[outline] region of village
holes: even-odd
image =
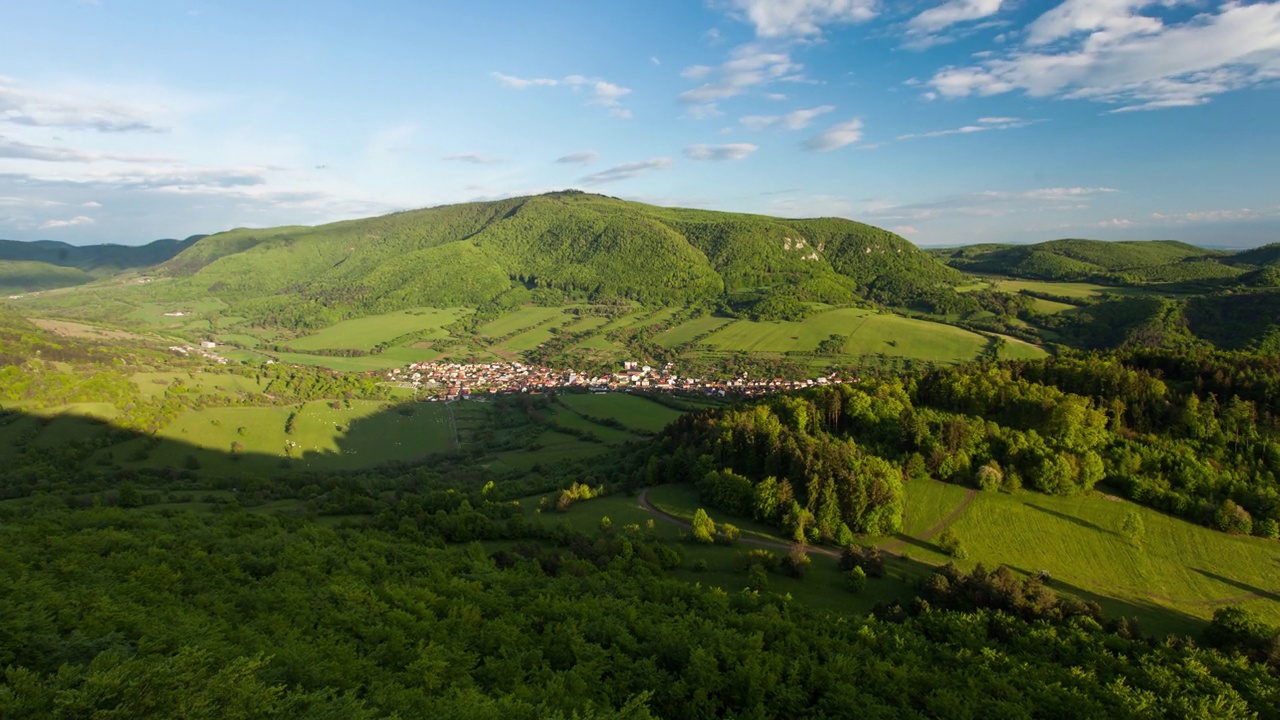
[[[561,370],[512,362],[469,364],[423,362],[384,372],[374,371],[369,374],[384,375],[388,383],[425,392],[428,401],[445,401],[502,394],[551,392],[564,389],[575,389],[597,393],[642,391],[655,392],[676,392],[723,397],[729,395],[752,396],[811,387],[857,382],[834,375],[794,381],[777,378],[762,379],[749,377],[745,374],[728,381],[714,381],[677,376],[670,362],[660,369],[628,360],[621,371],[603,375],[588,375],[571,370]]]

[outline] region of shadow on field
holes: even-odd
[[[1030,502],[1025,502],[1024,506],[1074,524],[1089,530],[1095,531],[1103,534],[1116,535],[1115,531],[1103,527],[1097,524],[1087,520],[1051,509],[1040,506]]]
[[[1123,616],[1138,621],[1141,632],[1148,635],[1187,634],[1189,629],[1203,627],[1206,620],[1153,602],[1144,602],[1118,598],[1094,592],[1053,577],[1045,585],[1061,595],[1069,595],[1085,601],[1095,602],[1102,607],[1107,617]],[[1025,576],[1031,576],[1039,573],[1012,565],[1006,565],[1013,571]]]
[[[450,409],[439,403],[389,403],[363,417],[336,401],[314,401],[298,405],[245,408],[207,408],[178,435],[175,429],[155,434],[117,427],[103,417],[66,413],[48,415],[0,407],[0,499],[22,497],[42,490],[73,494],[109,491],[127,480],[140,487],[182,485],[229,488],[250,487],[263,480],[336,474],[380,472],[427,465],[438,468],[477,467],[489,456],[512,449],[532,450],[547,429],[538,410],[527,403],[465,403]],[[603,445],[581,442],[581,456],[604,451]],[[291,415],[298,415],[299,430],[286,430]],[[566,438],[576,451],[576,438]]]
[[[1280,601],[1280,594],[1250,585],[1231,578],[1226,577],[1208,570],[1197,568],[1191,568],[1196,572],[1206,577],[1227,585],[1237,588],[1247,594],[1274,601]]]

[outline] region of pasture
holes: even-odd
[[[500,337],[512,334],[522,330],[526,330],[549,320],[569,317],[564,311],[564,307],[527,306],[480,326],[477,330],[477,334],[489,338]]]
[[[1280,545],[1273,541],[1223,534],[1099,492],[1079,497],[1057,497],[1026,491],[1015,494],[978,492],[934,480],[912,481],[906,488],[904,531],[895,537],[865,540],[902,556],[895,571],[903,580],[918,577],[951,560],[966,570],[981,562],[991,569],[1003,563],[1022,576],[1045,571],[1051,576],[1050,586],[1060,593],[1099,602],[1108,613],[1138,618],[1144,631],[1154,633],[1187,632],[1187,622],[1207,620],[1217,606],[1240,603],[1273,624],[1280,620],[1280,583],[1275,580],[1280,560]],[[700,503],[696,489],[686,485],[666,485],[649,489],[648,501],[665,512],[689,522]],[[742,537],[787,542],[776,528],[706,508],[715,522],[728,521],[741,528]],[[960,537],[968,558],[954,561],[936,545],[939,533],[949,527]],[[1119,531],[1126,515],[1137,511],[1146,529],[1136,544]],[[746,579],[739,570],[735,576],[740,588]],[[814,557],[815,569],[830,560]],[[897,591],[883,590],[887,595],[909,591],[905,585]],[[587,512],[576,505],[568,513]],[[680,530],[670,525],[667,534]],[[634,504],[634,498],[617,501]]]
[[[847,336],[843,354],[855,356],[880,354],[947,363],[960,362],[976,358],[987,345],[987,339],[975,333],[957,327],[862,309],[844,308],[819,313],[799,322],[757,322],[742,320],[732,322],[710,336],[705,342],[717,350],[729,352],[738,351],[784,353],[789,351],[812,352],[820,342],[834,335]]]
[[[616,420],[626,427],[643,432],[655,433],[661,430],[683,413],[659,404],[646,398],[624,393],[586,394],[578,393],[565,393],[558,396],[558,400],[568,407],[581,414],[596,418]]]
[[[186,412],[156,435],[161,442],[143,458],[115,451],[114,458],[131,467],[186,467],[192,464],[212,474],[243,474],[276,470],[283,466],[321,470],[343,470],[369,467],[396,461],[408,461],[453,449],[455,433],[448,411],[443,405],[420,403],[385,409],[384,403],[357,400],[333,409],[328,402],[310,402],[299,406],[214,408]],[[284,429],[289,415],[297,412],[292,434]]]
[[[381,343],[409,333],[424,331],[435,331],[427,339],[447,336],[442,328],[455,321],[468,311],[460,308],[439,309],[433,308],[417,308],[343,321],[310,335],[292,340],[287,344],[292,348],[303,351],[333,348],[346,348],[368,350]]]

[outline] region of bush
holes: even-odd
[[[802,579],[812,561],[805,550],[805,546],[798,544],[793,544],[787,556],[782,559],[782,566],[784,571],[789,575],[797,579]]]
[[[963,559],[967,557],[967,553],[957,533],[952,528],[947,528],[938,536],[938,546],[942,552],[952,557],[959,559]]]
[[[860,594],[865,590],[868,579],[866,572],[860,567],[854,567],[848,574],[848,586],[850,591],[855,594]]]
[[[715,540],[716,525],[703,508],[698,508],[694,516],[692,523],[692,536],[695,541],[707,544],[712,544]]]

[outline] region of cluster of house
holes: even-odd
[[[227,364],[228,359],[213,352],[217,345],[211,341],[201,341],[199,348],[188,345],[180,346],[171,346],[167,349],[182,355],[190,355],[201,356],[221,364]]]
[[[744,374],[731,380],[719,381],[680,377],[674,371],[671,362],[660,368],[627,361],[621,371],[602,375],[583,374],[573,370],[561,370],[512,362],[469,364],[425,362],[385,372],[386,381],[429,391],[431,400],[449,400],[478,395],[545,392],[568,388],[576,388],[598,393],[640,390],[662,392],[681,392],[720,396],[731,395],[755,395],[848,382],[858,382],[833,375],[796,381],[779,378],[755,379]]]

